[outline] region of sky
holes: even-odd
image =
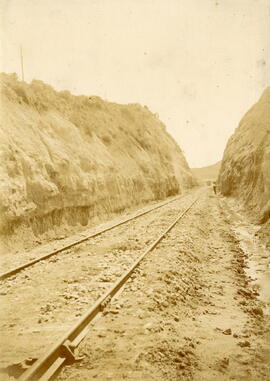
[[[270,0],[0,0],[1,12],[0,71],[8,73],[16,72],[21,79],[20,49],[22,45],[25,81],[30,83],[32,79],[39,79],[50,84],[57,90],[67,89],[74,94],[97,95],[109,101],[120,103],[138,103],[148,106],[166,124],[167,130],[181,147],[190,166],[199,167],[213,164],[221,159],[228,139],[245,113],[259,98],[266,87],[270,85]]]

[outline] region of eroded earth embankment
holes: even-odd
[[[225,150],[219,176],[219,184],[221,192],[227,196],[232,196],[238,199],[246,205],[251,213],[256,217],[256,222],[263,224],[259,233],[270,246],[270,86],[264,92],[259,100],[246,114],[240,122],[239,126],[229,140]]]
[[[74,96],[67,91],[57,92],[51,87],[36,79],[30,84],[18,81],[14,75],[1,74],[1,101],[3,110],[1,124],[1,190],[0,197],[1,219],[1,241],[5,243],[4,250],[11,249],[11,242],[20,242],[22,247],[37,240],[69,234],[72,226],[84,226],[90,222],[105,219],[110,215],[135,206],[176,194],[193,185],[194,181],[186,161],[179,147],[166,131],[164,124],[147,107],[136,104],[122,105],[107,102],[98,97]]]

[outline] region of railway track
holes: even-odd
[[[123,220],[114,224],[110,226],[99,230],[85,237],[68,244],[58,249],[53,250],[48,253],[38,257],[32,260],[10,269],[1,274],[0,275],[0,280],[3,280],[15,275],[24,270],[34,265],[39,262],[44,261],[69,249],[98,236],[117,227],[125,224],[130,221],[134,220],[151,212],[161,208],[183,197],[183,195],[179,195],[167,201],[159,203],[137,214],[129,216]]]
[[[132,264],[121,276],[84,314],[68,331],[37,360],[17,379],[20,381],[35,381],[39,380],[43,381],[50,380],[56,377],[63,367],[64,365],[78,360],[74,354],[74,350],[89,332],[91,327],[90,326],[94,319],[98,317],[113,297],[117,295],[131,275],[148,253],[149,254],[166,235],[183,217],[192,207],[201,196],[196,196],[185,210],[178,215],[174,220],[158,237],[155,241],[150,244],[147,248]]]

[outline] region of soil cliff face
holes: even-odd
[[[163,123],[145,107],[136,104],[122,105],[107,102],[98,97],[74,96],[67,91],[57,92],[51,87],[40,81],[33,81],[30,85],[17,80],[15,75],[1,74],[1,135],[0,140],[1,150],[1,191],[0,196],[1,236],[10,236],[26,229],[36,236],[58,227],[77,224],[86,225],[91,218],[121,211],[128,207],[176,194],[193,185],[194,181],[186,161],[179,147],[166,131]]]
[[[226,148],[224,154],[218,180],[221,192],[225,195],[233,196],[239,199],[247,205],[250,211],[254,212],[258,217],[258,221],[265,224],[263,231],[267,230],[269,234],[270,226],[270,86],[264,92],[259,100],[247,113],[243,118],[235,132],[229,140]]]

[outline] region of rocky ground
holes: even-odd
[[[270,284],[269,267],[269,253],[260,243],[252,226],[246,223],[234,203],[220,196],[215,196],[209,188],[181,222],[177,224],[155,250],[146,257],[120,294],[107,306],[102,315],[94,324],[90,333],[79,347],[78,352],[84,360],[66,367],[60,376],[59,380],[187,380],[236,380],[265,381],[270,379],[269,361],[270,353],[269,295],[264,292]],[[90,244],[81,245],[76,252],[64,258],[60,268],[54,260],[34,267],[26,271],[15,280],[3,283],[2,298],[11,298],[8,312],[10,326],[3,327],[0,334],[6,334],[6,345],[10,345],[10,352],[4,351],[2,357],[2,367],[38,353],[44,346],[36,343],[47,343],[70,325],[73,319],[72,314],[79,315],[84,311],[87,302],[95,299],[102,290],[106,289],[136,255],[159,235],[181,210],[185,209],[195,196],[191,193],[178,201],[118,229],[107,233]],[[19,307],[31,302],[31,297],[35,302],[34,310],[24,315]],[[24,348],[22,336],[28,332],[28,346]],[[15,355],[11,353],[18,344],[21,348]],[[21,327],[22,315],[26,316],[25,326]],[[90,282],[94,287],[89,294]],[[43,286],[34,288],[40,281]],[[39,296],[43,296],[42,301],[37,300]],[[65,308],[70,318],[64,312]]]
[[[172,201],[176,198],[185,196],[189,192],[187,190],[181,195],[169,197],[162,201],[156,201],[146,204],[138,209],[138,207],[125,208],[125,213],[114,213],[101,218],[106,221],[101,223],[98,219],[91,221],[87,227],[77,226],[74,229],[70,228],[66,228],[64,232],[57,237],[57,239],[45,239],[44,242],[40,236],[36,237],[34,241],[29,240],[22,249],[19,245],[14,245],[12,251],[7,251],[0,255],[1,259],[1,272],[6,272],[15,267],[22,265],[27,262],[34,260],[45,255],[53,250],[58,250],[76,241],[83,239],[88,236],[95,234],[100,231],[107,229],[123,221],[128,218],[131,218],[139,214],[156,207],[161,207],[165,204]],[[197,191],[195,188],[190,192]]]
[[[146,245],[155,240],[164,227],[171,223],[177,215],[195,197],[196,191],[176,200],[171,203],[94,238],[47,260],[41,262],[1,282],[0,297],[0,303],[2,307],[0,315],[1,327],[0,326],[1,345],[0,368],[20,362],[29,357],[39,357],[47,346],[64,333],[85,310],[89,304],[93,303],[123,272],[145,249]],[[50,248],[54,248],[59,243],[53,243]],[[49,244],[45,248],[50,249]],[[34,256],[34,252],[30,255]]]

